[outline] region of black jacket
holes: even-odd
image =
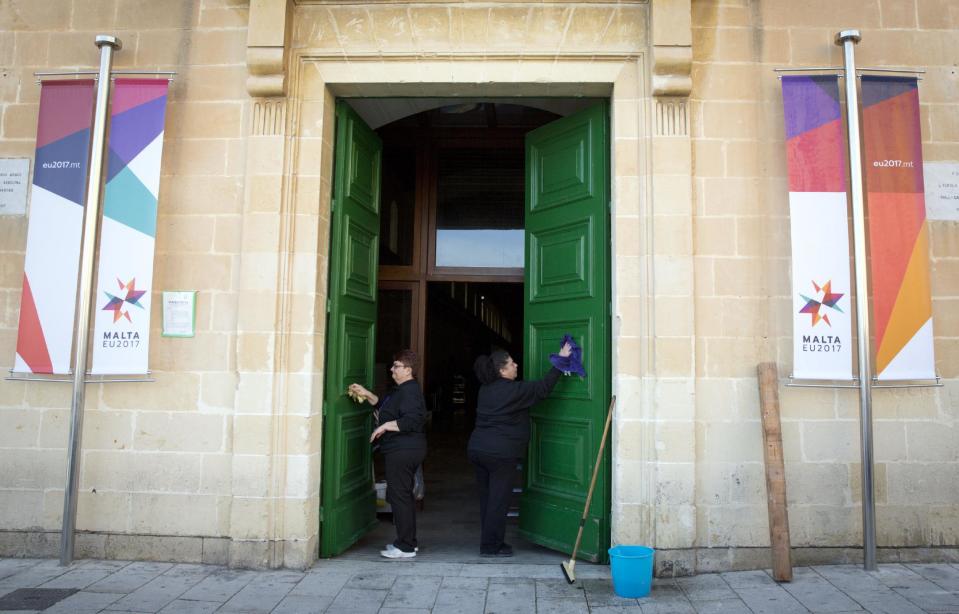
[[[469,442],[468,450],[483,453],[487,455],[507,459],[520,458],[525,455],[530,435],[529,408],[537,402],[547,397],[557,382],[561,372],[554,367],[542,379],[531,381],[519,381],[500,378],[488,384],[481,386],[478,398],[476,425]]]
[[[378,439],[381,452],[386,453],[402,449],[426,449],[426,438],[424,430],[426,415],[425,403],[419,383],[415,380],[408,380],[393,389],[380,400],[376,407],[379,411],[378,426],[395,419],[400,430],[396,432],[387,431]]]

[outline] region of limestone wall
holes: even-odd
[[[959,133],[956,129],[958,78],[954,64],[959,13],[953,3],[924,0],[869,0],[818,2],[712,0],[693,2],[693,90],[691,94],[695,220],[696,404],[696,470],[697,544],[707,548],[769,544],[755,365],[762,360],[777,360],[782,376],[791,374],[790,251],[784,130],[780,88],[774,67],[840,66],[842,50],[832,43],[836,31],[854,27],[863,31],[856,53],[858,66],[913,67],[926,71],[919,86],[925,161],[959,161]],[[929,221],[937,369],[946,384],[941,388],[874,391],[877,526],[879,547],[956,545],[959,541],[959,429],[959,308],[959,222]],[[862,544],[858,399],[855,391],[781,388],[782,411],[791,536],[794,546],[842,547]]]
[[[642,108],[648,6],[644,4],[575,3],[559,5],[498,3],[488,6],[297,4],[288,23],[289,57],[279,69],[287,79],[287,98],[251,100],[246,90],[249,49],[262,35],[248,35],[249,12],[245,2],[77,2],[67,12],[16,1],[4,7],[0,65],[9,67],[3,80],[1,155],[33,156],[38,94],[32,71],[94,67],[93,34],[112,30],[124,41],[116,68],[173,69],[178,73],[171,90],[160,195],[155,289],[199,289],[197,338],[190,340],[160,338],[156,311],[150,360],[156,382],[89,387],[78,525],[78,555],[227,562],[238,565],[305,565],[317,554],[323,363],[332,147],[332,104],[335,95],[417,93],[425,95],[611,95],[614,99],[617,187],[622,217],[636,227],[640,209],[644,124]],[[0,438],[0,541],[5,554],[52,554],[60,524],[69,392],[67,385],[1,381],[0,398],[5,428]],[[27,218],[0,218],[3,304],[0,368],[12,366]],[[632,298],[644,294],[630,276],[639,269],[633,259],[625,259],[618,270]],[[623,357],[623,369],[639,372],[639,353],[632,347]],[[284,25],[257,23],[268,31]]]
[[[255,18],[243,0],[77,0],[46,4],[19,0],[0,6],[0,157],[33,157],[39,89],[33,71],[95,67],[94,34],[113,31],[125,42],[116,68],[173,70],[159,205],[155,289],[198,289],[198,334],[191,340],[161,338],[155,309],[150,360],[156,382],[89,387],[78,524],[80,556],[168,559],[262,566],[310,564],[317,551],[333,107],[336,96],[610,96],[612,112],[613,388],[619,399],[613,439],[613,541],[656,545],[662,574],[766,565],[768,538],[755,366],[776,359],[784,376],[791,371],[786,164],[777,66],[839,65],[833,34],[842,27],[861,27],[860,64],[926,68],[920,87],[925,159],[959,161],[956,56],[959,13],[949,0],[723,0],[544,3],[370,3],[264,0],[255,6],[286,6]],[[959,229],[956,222],[930,221],[938,369],[945,388],[875,393],[879,546],[920,547],[959,544],[959,429]],[[836,560],[860,542],[857,402],[849,391],[783,388],[782,393],[792,543],[825,560]],[[64,481],[69,385],[0,381],[0,554],[51,554],[57,545]],[[0,372],[13,365],[27,218],[0,216]],[[285,78],[285,97],[251,98],[249,91],[265,91]]]
[[[88,386],[77,529],[99,533],[78,538],[78,556],[226,561],[234,493],[248,485],[234,483],[234,452],[260,424],[237,411],[237,322],[242,212],[246,153],[245,126],[251,104],[244,88],[247,11],[244,1],[63,1],[53,2],[10,1],[0,8],[0,156],[33,158],[40,87],[32,72],[97,68],[98,53],[93,41],[97,33],[116,33],[124,47],[115,56],[115,69],[177,70],[170,91],[160,193],[154,289],[198,289],[197,334],[193,340],[160,337],[159,302],[155,293],[149,363],[156,382]],[[0,551],[11,553],[49,554],[54,550],[61,521],[70,399],[70,384],[0,381]],[[0,217],[0,369],[5,377],[13,364],[26,235],[27,217]],[[170,539],[128,539],[128,535],[175,536]]]

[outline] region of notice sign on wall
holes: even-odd
[[[29,182],[29,158],[0,158],[0,215],[26,215],[27,189]]]
[[[196,308],[196,291],[163,291],[162,296],[162,337],[195,337]]]
[[[959,162],[927,162],[923,164],[924,174],[924,184],[927,218],[931,220],[944,220],[955,221],[959,220]]]

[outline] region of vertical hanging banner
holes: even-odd
[[[838,79],[835,75],[815,76],[782,76],[782,83],[788,167],[792,262],[793,342],[793,377],[800,379],[852,380],[851,310],[849,305],[850,269],[847,212],[847,181]]]
[[[919,109],[917,80],[913,77],[862,76],[861,80],[865,177],[869,215],[869,245],[875,361],[875,371],[879,380],[935,379],[930,280]]]
[[[164,79],[116,79],[112,95],[107,171],[98,268],[91,372],[95,374],[144,374],[148,372],[148,361],[152,282],[157,213],[157,205],[168,81]]]
[[[46,81],[41,84],[38,126],[30,209],[14,371],[19,373],[66,374],[70,372],[84,203],[95,93],[93,80]]]

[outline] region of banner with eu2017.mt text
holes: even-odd
[[[93,80],[69,80],[65,81],[43,81],[41,88],[36,147],[15,359],[13,372],[40,374],[69,374],[71,369],[72,351],[86,181],[88,172],[90,135],[95,94]]]
[[[916,77],[880,76],[865,75],[861,79],[865,178],[867,195],[872,316],[876,373],[879,380],[935,379],[935,367],[929,258],[929,242],[926,217],[918,90]]]

